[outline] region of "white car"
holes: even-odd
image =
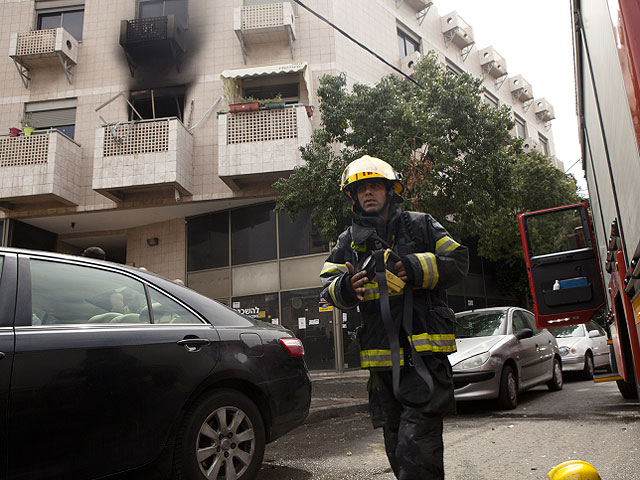
[[[531,312],[517,307],[495,307],[456,313],[456,339],[457,351],[448,357],[453,368],[454,394],[457,401],[488,399],[497,399],[498,407],[511,410],[517,406],[519,393],[538,385],[546,384],[550,391],[558,391],[563,387],[561,360],[555,337],[545,329],[537,329],[534,316]]]
[[[548,329],[556,338],[562,359],[562,372],[581,372],[583,379],[593,379],[595,368],[610,368],[609,349],[605,332],[597,323],[591,321],[587,324],[582,324],[550,328]]]

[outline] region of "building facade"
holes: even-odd
[[[180,278],[190,287],[254,317],[285,325],[302,337],[311,369],[341,369],[359,364],[353,334],[357,320],[352,313],[334,311],[320,301],[319,270],[330,248],[314,231],[308,218],[291,219],[273,211],[273,181],[290,173],[301,161],[299,147],[306,144],[319,123],[316,92],[321,75],[345,72],[348,83],[372,83],[394,71],[302,7],[291,1],[239,0],[0,0],[0,71],[4,85],[0,103],[0,163],[0,227],[2,244],[79,254],[86,246],[102,245],[109,260],[141,266],[172,279]],[[511,134],[525,139],[525,148],[538,148],[556,161],[551,126],[553,107],[536,96],[523,75],[508,71],[506,62],[493,47],[475,46],[472,29],[456,11],[441,15],[434,2],[421,0],[307,0],[303,3],[409,74],[420,54],[432,50],[454,75],[465,70],[483,79],[487,103],[512,106],[516,126]],[[508,301],[500,295],[478,257],[465,284],[450,292],[452,306],[460,311],[473,299],[476,307]]]

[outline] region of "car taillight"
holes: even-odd
[[[291,356],[298,357],[304,357],[304,348],[301,340],[297,338],[287,337],[285,338],[280,338],[280,342]]]

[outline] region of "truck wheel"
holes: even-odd
[[[261,466],[265,445],[265,431],[261,414],[253,402],[243,394],[232,390],[219,390],[197,402],[186,417],[177,435],[174,456],[174,478],[182,480],[203,480],[208,478],[230,480],[249,480],[255,478]]]
[[[636,387],[633,383],[622,380],[617,380],[616,382],[619,390],[622,395],[624,399],[638,399],[638,393]]]
[[[588,351],[585,355],[584,364],[584,368],[581,375],[584,380],[592,380],[594,376],[594,362],[592,354]]]
[[[517,407],[518,401],[518,382],[513,368],[509,365],[505,365],[502,372],[498,400],[498,406],[502,409],[513,409]]]

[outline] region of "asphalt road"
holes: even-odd
[[[601,384],[568,379],[561,392],[550,392],[544,387],[538,387],[521,395],[519,406],[514,410],[500,411],[490,402],[466,402],[458,406],[458,413],[445,419],[445,467],[448,480],[547,479],[547,472],[557,464],[570,459],[586,460],[595,465],[603,480],[636,480],[640,478],[640,403],[623,400],[613,382]],[[372,429],[367,413],[360,413],[302,426],[267,447],[262,470],[258,476],[259,480],[346,479],[394,480],[385,456],[381,431]]]

